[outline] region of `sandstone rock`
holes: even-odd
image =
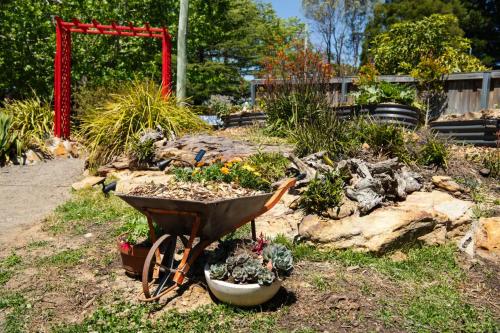
[[[478,223],[477,227],[474,234],[474,245],[476,250],[476,254],[480,257],[497,262],[500,262],[500,218],[498,215],[497,217],[485,218],[481,218]]]
[[[431,232],[422,236],[418,238],[421,242],[422,241],[428,245],[442,245],[446,243],[447,237],[447,228],[444,226],[440,226]]]
[[[279,235],[283,235],[293,239],[298,233],[298,226],[304,215],[301,210],[294,211],[289,208],[290,204],[296,200],[298,196],[287,193],[281,198],[279,203],[272,209],[264,214],[256,218],[256,227],[257,235],[262,234],[267,237],[273,238]]]
[[[479,170],[480,175],[484,177],[488,177],[491,173],[491,170],[487,168],[483,168]]]
[[[42,158],[34,151],[30,149],[26,153],[26,161],[25,163],[30,165],[42,161]]]
[[[140,171],[120,170],[109,173],[111,174],[108,175],[117,178],[117,185],[116,192],[122,193],[126,193],[130,192],[136,188],[145,184],[166,184],[173,180],[174,175],[168,175],[161,171]]]
[[[80,190],[85,188],[89,188],[95,185],[106,178],[103,177],[93,176],[89,176],[80,181],[72,184],[72,188],[75,190]]]
[[[335,220],[343,219],[344,218],[353,215],[356,211],[357,213],[357,203],[345,197],[344,198],[340,207],[336,208],[330,208],[327,212],[327,216]]]
[[[450,177],[446,176],[433,176],[432,179],[433,184],[437,187],[441,189],[443,189],[449,192],[453,193],[458,191],[458,192],[462,191],[462,187],[457,183]]]
[[[408,256],[404,252],[397,250],[399,251],[396,251],[390,255],[390,259],[395,262],[402,262],[406,260],[407,260]]]
[[[400,203],[396,206],[392,206],[381,208],[368,215],[362,216],[354,215],[337,221],[325,220],[315,216],[306,216],[299,225],[299,236],[304,239],[320,243],[332,248],[341,249],[349,248],[364,251],[380,252],[397,246],[402,242],[408,239],[415,239],[444,226],[446,231],[454,229],[456,219],[462,224],[466,223],[468,212],[473,203],[457,199],[446,193],[438,191],[428,192],[416,192],[408,196],[406,201]]]

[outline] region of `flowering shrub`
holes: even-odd
[[[233,98],[229,96],[219,95],[211,95],[209,100],[204,103],[210,110],[213,113],[220,117],[226,116],[230,114],[231,114],[233,106]]]

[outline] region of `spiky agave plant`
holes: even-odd
[[[17,133],[12,129],[12,116],[8,115],[4,113],[0,112],[0,165],[9,160],[12,155],[20,156],[22,151],[22,144],[18,137]]]
[[[200,131],[206,129],[205,123],[185,106],[177,106],[174,97],[164,98],[161,94],[161,87],[150,81],[143,82],[137,81],[132,81],[118,94],[112,94],[109,99],[103,106],[81,116],[81,128],[79,132],[89,151],[89,162],[93,167],[110,161],[114,156],[118,156],[129,151],[135,137],[145,129],[161,127],[165,131],[165,135],[169,137],[189,132]]]

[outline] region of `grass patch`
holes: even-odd
[[[29,243],[26,247],[27,249],[31,250],[39,248],[42,248],[47,246],[51,243],[49,241],[41,240],[39,241],[33,241]]]
[[[22,262],[22,258],[15,253],[13,251],[9,256],[0,261],[0,286],[2,286],[6,284],[14,274],[14,270],[12,268],[17,265],[18,265]]]
[[[71,267],[75,265],[83,258],[84,250],[82,249],[68,249],[47,257],[42,258],[38,261],[40,265],[48,265],[60,267],[65,268]]]
[[[154,305],[121,303],[113,306],[99,308],[92,316],[84,320],[81,324],[61,325],[54,328],[53,333],[80,333],[92,331],[99,332],[114,332],[119,333],[140,332],[144,333],[153,332],[234,332],[236,326],[240,331],[253,332],[276,332],[275,326],[276,322],[273,315],[267,315],[259,316],[257,312],[252,310],[244,310],[224,305],[206,307],[182,314],[175,311],[170,311],[153,320],[149,316],[151,312],[155,310]]]
[[[464,301],[457,289],[449,285],[440,284],[420,288],[409,301],[400,308],[400,314],[404,319],[405,325],[410,331],[427,332],[497,332],[499,328],[495,322],[492,315],[487,311],[482,309],[478,309]]]
[[[99,191],[90,189],[73,192],[73,196],[70,200],[58,207],[53,215],[48,221],[49,230],[55,233],[59,233],[69,229],[78,233],[84,233],[84,227],[90,223],[99,224],[114,220],[126,221],[130,219],[137,219],[142,215],[119,198],[113,195],[106,197]]]
[[[25,318],[27,311],[31,306],[21,294],[16,293],[12,294],[0,295],[0,310],[4,309],[8,311],[7,312],[4,322],[0,325],[0,329],[4,330],[1,332],[10,333],[18,333],[25,332],[26,327],[25,326],[26,321]]]

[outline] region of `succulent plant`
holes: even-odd
[[[210,267],[210,278],[217,280],[223,280],[227,277],[228,273],[227,266],[225,263],[220,263],[216,264],[212,264]]]
[[[274,282],[275,278],[276,277],[274,273],[263,267],[261,267],[258,273],[257,280],[258,284],[261,285],[270,285]]]
[[[270,244],[264,248],[263,252],[263,256],[265,260],[271,261],[273,268],[277,270],[278,273],[287,275],[286,274],[290,273],[293,268],[293,259],[291,251],[283,245],[279,244]]]
[[[253,282],[257,281],[257,278],[261,268],[262,268],[262,263],[257,259],[251,259],[246,262],[243,266],[247,274],[247,280]]]
[[[243,283],[247,281],[248,277],[248,276],[247,272],[243,266],[236,266],[232,271],[232,275],[236,283]]]
[[[235,267],[243,265],[244,263],[250,259],[250,256],[246,253],[242,253],[242,254],[234,256],[231,256],[227,258],[226,262],[228,270],[232,271]]]

